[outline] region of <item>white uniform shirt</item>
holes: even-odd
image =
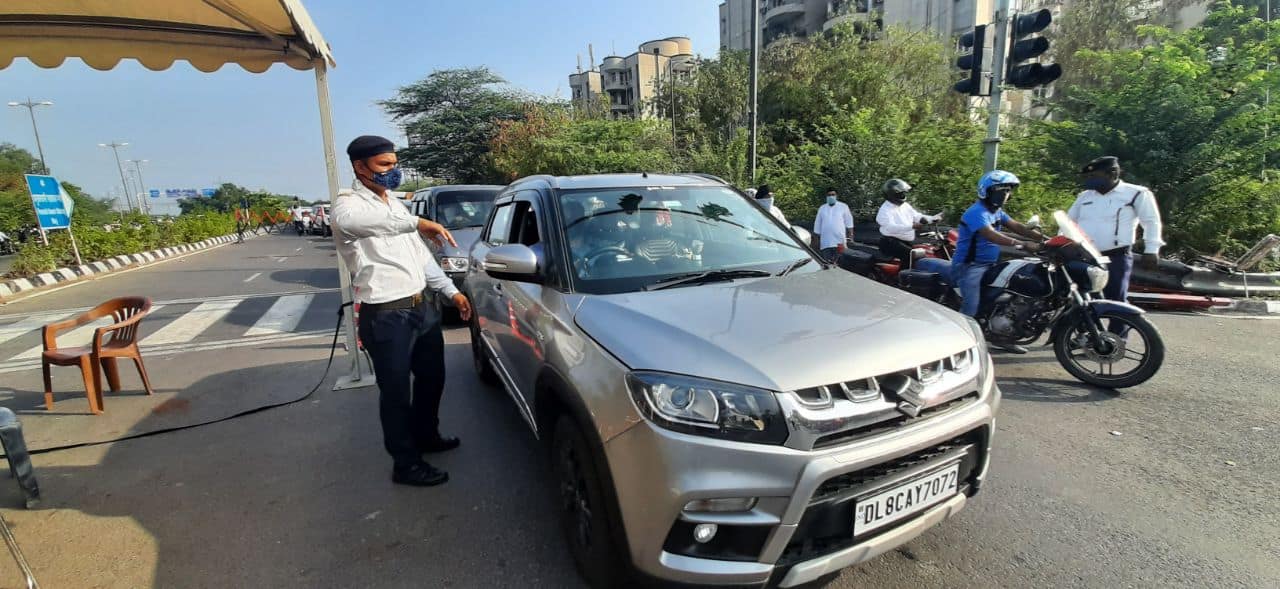
[[[427,286],[451,299],[458,291],[451,279],[443,272],[418,233],[418,217],[409,212],[408,203],[389,192],[386,204],[373,192],[357,181],[351,190],[341,190],[331,209],[332,229],[338,250],[352,275],[352,282],[357,289],[356,298],[359,302],[375,304],[397,300],[422,292]]]
[[[1159,211],[1154,195],[1148,188],[1121,181],[1116,187],[1105,195],[1091,189],[1080,193],[1068,212],[1068,217],[1077,222],[1100,252],[1134,245],[1137,225],[1142,224],[1146,254],[1157,254],[1164,243],[1162,239],[1162,225]]]
[[[302,210],[300,207],[293,207],[290,212],[292,221],[296,222],[304,220]]]
[[[841,244],[845,244],[847,240],[847,230],[853,228],[853,217],[847,204],[838,201],[835,205],[824,204],[819,207],[814,226],[814,232],[819,235],[820,250],[835,247]]]
[[[876,218],[881,235],[892,237],[908,242],[915,241],[916,235],[913,225],[926,217],[915,210],[910,203],[904,202],[898,206],[888,201],[884,201],[879,209]]]

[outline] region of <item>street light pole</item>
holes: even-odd
[[[108,144],[100,143],[98,147],[108,147],[112,149],[115,157],[126,200],[130,211],[134,211],[133,199],[129,196],[130,190],[126,181],[123,166],[119,157],[118,149],[130,145],[126,142],[118,143],[114,142]]]
[[[760,0],[752,0],[750,21],[751,33],[749,65],[749,135],[748,158],[748,172],[749,184],[754,186],[756,181],[758,120],[757,113],[758,75],[760,44],[760,29],[759,24]]]
[[[8,102],[9,106],[14,107],[21,106],[26,107],[29,111],[41,164],[42,173],[47,175],[49,171],[45,159],[33,109],[37,106],[52,106],[54,102],[48,101],[33,102],[29,96],[26,102]]]
[[[126,161],[133,164],[137,174],[140,192],[139,193],[139,198],[144,210],[149,213],[150,208],[147,199],[147,191],[141,168],[141,164],[147,163],[149,160],[145,159],[139,160],[132,160],[126,160]]]

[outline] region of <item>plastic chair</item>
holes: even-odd
[[[131,358],[137,368],[147,394],[152,395],[153,391],[137,344],[139,323],[151,309],[151,300],[145,297],[121,297],[103,303],[91,310],[74,318],[44,326],[42,364],[45,392],[45,405],[47,410],[53,410],[53,399],[50,366],[78,366],[81,370],[91,413],[100,415],[104,409],[100,374],[105,371],[110,389],[114,392],[120,390],[119,370],[116,362],[118,358]],[[115,323],[96,329],[90,346],[58,348],[56,341],[58,332],[83,325],[107,316],[113,316]]]

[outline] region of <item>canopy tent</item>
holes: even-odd
[[[231,62],[253,73],[262,73],[278,62],[315,73],[324,154],[331,200],[338,194],[338,177],[326,69],[335,65],[329,47],[299,0],[3,0],[0,4],[0,70],[10,65],[15,58],[23,57],[43,68],[56,68],[71,56],[98,70],[111,70],[123,59],[134,59],[152,71],[164,70],[183,59],[200,71],[212,72]],[[352,357],[352,374],[339,381],[339,387],[372,385],[371,373],[357,351],[353,321],[347,321],[347,347]],[[338,257],[343,302],[351,301],[350,276]]]

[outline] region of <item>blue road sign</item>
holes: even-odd
[[[212,188],[204,188],[200,190],[200,192],[202,197],[212,197],[216,194],[216,189]]]
[[[25,178],[30,192],[34,208],[40,227],[45,230],[70,228],[70,213],[62,196],[62,192],[59,182],[52,176],[27,174]]]
[[[160,190],[156,189],[150,189],[149,192],[150,198],[159,198],[160,196]]]

